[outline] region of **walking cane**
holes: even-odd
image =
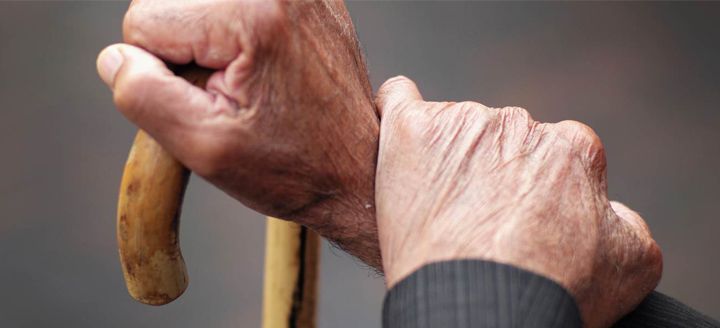
[[[164,305],[178,298],[185,290],[188,284],[187,272],[179,245],[179,223],[182,201],[190,172],[143,131],[138,131],[125,166],[119,194],[117,220],[117,236],[119,253],[126,285],[130,295],[139,302],[152,305]],[[267,229],[263,299],[263,328],[313,328],[315,324],[315,314],[319,249],[319,237],[307,228],[283,220],[268,218]],[[209,75],[207,71],[196,66],[179,66],[176,73],[199,87],[204,87]]]

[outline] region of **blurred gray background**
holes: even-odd
[[[659,289],[714,317],[720,319],[720,218],[718,214],[720,181],[720,3],[607,3],[353,2],[348,4],[367,56],[374,87],[395,74],[405,74],[416,80],[428,100],[476,100],[490,106],[516,105],[524,107],[542,121],[580,120],[595,128],[607,147],[611,196],[632,206],[645,217],[665,253],[665,272]],[[182,243],[192,283],[183,298],[165,307],[147,307],[131,300],[124,287],[117,256],[115,236],[115,206],[121,170],[135,130],[113,107],[110,93],[95,75],[95,55],[103,46],[120,40],[120,25],[127,2],[0,2],[0,327],[260,327],[264,219],[201,180],[193,178],[187,194],[182,229]],[[382,280],[342,253],[325,245],[322,261],[320,315],[320,327],[379,327],[383,290]]]

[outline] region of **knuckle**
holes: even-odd
[[[385,81],[379,89],[378,97],[382,98],[390,96],[394,90],[400,90],[404,89],[408,86],[414,86],[414,82],[404,76],[395,76]]]
[[[585,124],[580,122],[571,120],[568,120],[557,123],[557,125],[560,129],[563,134],[576,144],[589,145],[593,147],[602,148],[602,144],[599,137],[597,135],[594,130]]]
[[[497,119],[499,116],[498,111],[490,109],[483,105],[479,103],[471,101],[466,101],[455,104],[451,107],[457,107],[457,110],[453,110],[453,113],[462,118],[471,119],[475,122],[482,124],[486,124],[493,120]]]
[[[661,278],[663,266],[663,258],[662,251],[658,244],[652,237],[649,230],[643,230],[638,232],[642,241],[640,246],[636,249],[641,260],[640,263],[642,263],[649,280],[654,283],[657,283]]]
[[[446,108],[450,107],[457,108],[457,111],[473,111],[486,110],[488,109],[484,106],[476,102],[470,101],[463,101],[461,102],[455,103],[449,102],[451,103],[444,103]]]
[[[122,27],[123,33],[124,38],[126,43],[136,43],[140,38],[139,32],[143,21],[145,21],[143,13],[139,6],[137,2],[133,2],[133,4],[130,8],[126,13],[123,19]]]
[[[275,1],[257,1],[251,2],[247,5],[252,6],[252,10],[256,12],[258,17],[262,18],[261,22],[268,28],[272,30],[285,26],[285,24],[289,22],[290,18],[287,9],[287,2],[277,0]]]
[[[640,235],[643,240],[655,243],[654,242],[651,232],[649,227],[643,218],[636,212],[632,210],[625,208],[623,215],[624,219],[629,221],[634,229],[638,235]]]
[[[428,122],[426,112],[413,106],[408,106],[407,104],[403,104],[393,112],[395,117],[394,117],[393,121],[396,131],[406,138],[415,138],[424,134]]]
[[[288,8],[288,3],[281,1],[256,1],[244,2],[238,6],[234,6],[222,17],[227,17],[231,20],[236,19],[233,17],[243,17],[252,12],[253,19],[247,20],[245,24],[241,24],[236,27],[242,31],[245,37],[244,42],[248,42],[245,47],[258,47],[267,51],[272,51],[277,49],[277,45],[287,41],[291,37],[292,15]],[[216,10],[210,9],[211,12],[221,12],[224,10]],[[226,7],[221,1],[218,5]],[[212,22],[205,23],[212,25]]]
[[[627,232],[625,241],[630,251],[629,258],[636,266],[641,267],[646,282],[654,288],[661,276],[663,264],[662,252],[659,246],[653,237],[647,222],[636,212],[620,202],[612,201],[610,203],[617,216],[624,224],[622,230]]]
[[[525,109],[521,107],[516,107],[511,106],[507,107],[502,107],[499,111],[505,119],[511,120],[526,121],[532,120],[532,117],[529,112]]]
[[[566,138],[569,142],[573,151],[583,159],[589,163],[591,167],[604,170],[607,164],[606,159],[605,149],[599,137],[592,128],[587,125],[577,121],[568,120],[557,123],[556,126],[559,130],[560,134]]]
[[[514,132],[513,134],[517,136],[527,135],[529,130],[533,126],[532,122],[534,122],[530,114],[526,109],[519,107],[504,107],[496,110],[496,119],[500,125],[509,129]]]
[[[613,210],[620,220],[625,223],[625,225],[630,232],[635,236],[635,239],[639,241],[637,249],[645,258],[651,262],[662,259],[662,254],[660,249],[653,237],[649,226],[640,214],[621,203],[616,201],[611,201],[610,204]]]
[[[389,115],[394,115],[390,112],[394,112],[397,109],[412,104],[412,108],[422,107],[414,102],[412,98],[406,97],[409,95],[399,90],[405,90],[412,85],[414,88],[414,82],[403,76],[397,76],[386,80],[378,90],[375,100],[376,104],[382,109],[383,115],[390,113]]]
[[[652,240],[649,246],[648,252],[647,252],[649,260],[651,264],[651,268],[655,274],[656,283],[660,280],[662,274],[663,266],[663,257],[661,249],[655,240]]]
[[[412,83],[412,81],[407,78],[408,77],[402,75],[398,75],[390,78],[384,83],[386,87],[390,87],[403,86]]]

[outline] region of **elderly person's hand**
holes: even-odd
[[[380,268],[373,192],[379,123],[372,101],[372,93],[351,20],[342,1],[304,1],[134,0],[124,20],[124,43],[105,48],[98,58],[98,72],[112,90],[117,107],[130,120],[148,133],[190,169],[250,207],[262,213],[308,225],[372,266]],[[204,91],[175,76],[164,63],[186,64],[191,62],[215,70]]]
[[[552,279],[568,290],[576,300],[586,326],[591,327],[607,326],[635,307],[659,283],[662,267],[661,253],[642,218],[624,205],[607,200],[606,167],[603,144],[588,126],[572,121],[551,124],[534,121],[524,109],[513,107],[497,109],[470,102],[459,103],[425,102],[412,81],[401,77],[388,80],[378,92],[377,104],[382,116],[376,184],[377,215],[383,261],[387,282],[390,287],[426,263],[457,259],[483,259],[513,265]]]

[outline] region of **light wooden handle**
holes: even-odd
[[[188,284],[187,272],[179,244],[179,226],[182,201],[190,172],[167,152],[153,139],[143,131],[139,131],[133,143],[124,170],[119,194],[117,218],[117,236],[120,259],[127,288],[133,298],[145,304],[156,305],[166,304],[178,298],[185,290]],[[210,72],[196,66],[189,65],[176,68],[176,73],[197,86],[204,87]]]
[[[143,131],[139,131],[132,146],[124,171],[118,203],[117,235],[119,252],[127,289],[133,298],[145,304],[162,305],[170,302],[180,296],[186,288],[188,283],[187,273],[179,245],[179,223],[182,201],[189,173],[184,167]]]

